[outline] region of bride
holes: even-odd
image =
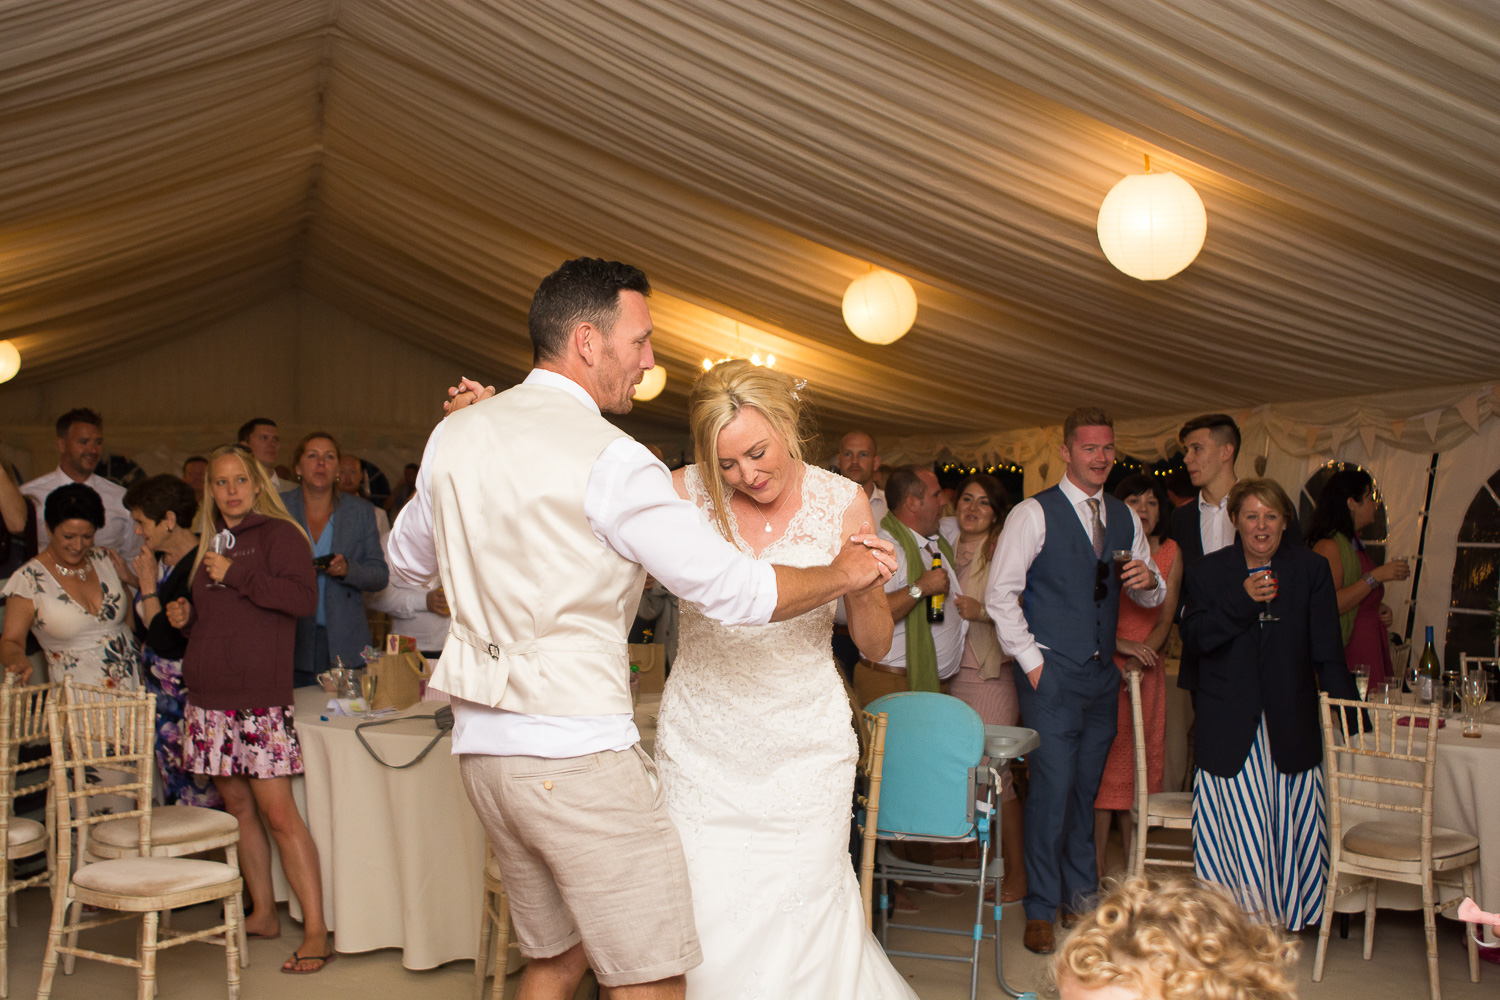
[[[847,853],[857,746],[848,698],[830,651],[833,603],[791,620],[759,627],[721,625],[682,602],[679,649],[660,707],[656,754],[670,816],[682,837],[704,963],[686,975],[690,998],[798,998],[878,1000],[915,998],[865,926],[857,881]],[[688,405],[696,462],[673,474],[678,493],[698,506],[730,541],[760,558],[795,567],[829,564],[845,538],[873,522],[868,499],[855,483],[801,461],[801,404],[791,377],[742,361],[719,363],[696,382]],[[850,632],[864,656],[877,661],[888,652],[893,626],[882,586],[846,596]]]

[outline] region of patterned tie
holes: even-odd
[[[1105,542],[1105,529],[1101,519],[1101,504],[1099,498],[1088,498],[1087,502],[1090,507],[1092,519],[1091,529],[1092,543],[1097,558],[1102,558]]]

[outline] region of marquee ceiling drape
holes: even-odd
[[[0,332],[23,351],[22,381],[56,377],[188,331],[294,286],[491,380],[516,379],[530,363],[524,311],[535,282],[565,256],[588,253],[634,261],[653,277],[657,351],[671,378],[642,416],[677,419],[700,359],[758,347],[810,382],[826,427],[955,437],[1051,423],[1083,401],[1132,417],[1447,386],[1500,377],[1496,340],[1500,282],[1500,14],[1493,3],[1425,0],[1161,2],[1042,0],[137,0],[127,3],[33,0],[0,6]],[[1139,283],[1107,265],[1092,230],[1102,196],[1146,154],[1194,184],[1209,210],[1208,241],[1196,263],[1167,282]],[[875,263],[912,278],[921,304],[915,329],[890,348],[862,344],[843,327],[838,303],[846,284]]]

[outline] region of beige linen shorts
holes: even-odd
[[[702,963],[681,841],[668,817],[654,762],[639,747],[562,759],[462,754],[459,767],[470,799],[491,841],[506,889],[516,939],[523,954],[537,959],[559,955],[580,942],[600,984],[610,987],[652,982],[682,974]]]

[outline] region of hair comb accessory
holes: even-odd
[[[793,399],[800,401],[801,397],[800,393],[805,389],[808,383],[806,379],[798,378],[794,380],[793,388],[791,395]]]

